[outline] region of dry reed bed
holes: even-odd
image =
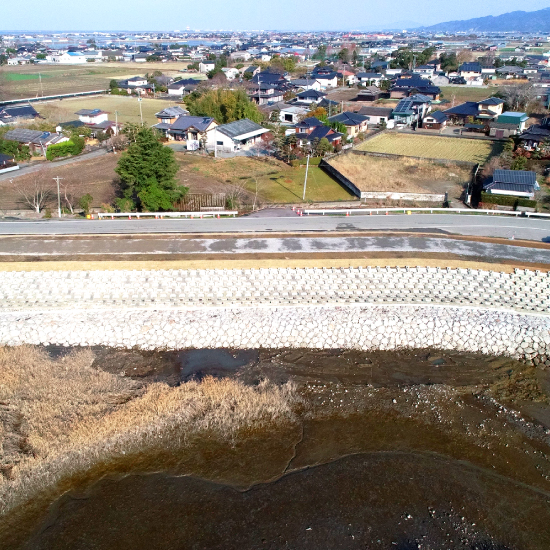
[[[471,177],[471,169],[459,166],[438,164],[428,160],[404,159],[391,159],[351,154],[334,157],[329,163],[355,184],[361,191],[368,192],[432,193],[441,193],[451,188],[459,195]]]
[[[145,386],[133,380],[104,372],[92,367],[94,357],[92,351],[78,351],[58,360],[51,359],[45,352],[32,347],[23,346],[16,348],[0,348],[0,435],[2,443],[0,458],[3,474],[0,478],[0,513],[7,514],[24,506],[38,495],[53,500],[70,487],[69,480],[84,477],[89,470],[100,470],[123,458],[136,457],[157,451],[177,453],[185,448],[189,438],[204,433],[230,441],[242,430],[292,422],[299,399],[292,384],[277,386],[264,381],[254,388],[233,380],[207,378],[200,382],[189,382],[173,388],[161,382]]]

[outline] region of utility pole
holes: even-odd
[[[60,197],[60,180],[63,179],[58,176],[52,179],[55,181],[56,181],[57,185],[58,205],[58,217],[61,218],[61,214]]]
[[[138,97],[138,101],[140,109],[140,117],[142,127],[143,125],[143,121],[142,108],[141,101],[142,103],[142,98],[140,97]]]
[[[308,171],[310,155],[308,154],[307,158],[306,169],[304,184],[303,195],[303,201],[305,201],[306,190],[307,182]]]

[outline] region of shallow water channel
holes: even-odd
[[[243,432],[236,441],[224,442],[205,437],[195,439],[180,460],[165,462],[157,457],[148,470],[108,476],[84,487],[76,487],[54,503],[21,547],[31,549],[255,549],[260,548],[325,549],[550,549],[550,417],[547,397],[550,393],[547,371],[527,367],[509,359],[454,352],[428,350],[392,352],[285,350],[190,350],[178,352],[146,352],[96,348],[96,368],[151,383],[162,382],[173,385],[208,376],[236,378],[249,385],[266,378],[278,384],[293,380],[304,401],[295,422],[260,431]],[[51,347],[52,355],[65,352]]]

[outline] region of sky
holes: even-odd
[[[193,30],[372,30],[393,27],[413,22],[424,26],[451,20],[496,15],[520,9],[530,12],[550,6],[550,0],[531,0],[527,6],[518,7],[518,0],[462,0],[458,2],[448,2],[444,0],[425,0],[418,2],[407,0],[394,0],[383,2],[379,0],[347,0],[341,4],[332,0],[317,0],[313,2],[301,2],[294,0],[209,0],[205,3],[188,0],[165,0],[158,2],[147,0],[96,0],[90,3],[81,4],[72,0],[57,0],[53,3],[35,2],[29,5],[29,9],[22,10],[18,2],[6,2],[2,9],[2,21],[0,25],[4,30],[52,31],[71,30],[91,31],[98,30],[163,31],[184,30],[188,27]]]

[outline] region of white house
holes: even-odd
[[[108,120],[108,113],[99,109],[82,109],[74,113],[79,117],[80,121],[86,124],[98,124],[104,122]]]
[[[252,55],[247,51],[239,51],[235,52],[232,52],[230,55],[231,60],[235,61],[238,60],[247,61],[251,59]]]
[[[297,124],[302,116],[307,115],[308,109],[302,107],[290,105],[280,109],[279,121],[284,124]]]
[[[47,59],[54,63],[65,64],[79,64],[87,62],[87,57],[83,54],[79,52],[66,52],[60,55],[47,56]]]
[[[175,82],[171,84],[167,87],[167,89],[168,95],[181,97],[183,95],[185,88],[185,84],[176,82]]]
[[[227,80],[234,80],[240,73],[238,69],[234,68],[222,68],[222,72],[226,75]]]
[[[213,61],[201,61],[199,64],[199,72],[203,73],[207,73],[215,69],[215,62]]]
[[[327,75],[314,75],[315,79],[320,83],[321,89],[330,88],[336,88],[338,85],[338,81],[336,73],[332,73]]]
[[[234,152],[242,149],[246,150],[261,141],[261,136],[269,131],[269,130],[246,118],[241,120],[218,126],[207,134],[207,149],[211,150],[215,149],[220,152]]]

